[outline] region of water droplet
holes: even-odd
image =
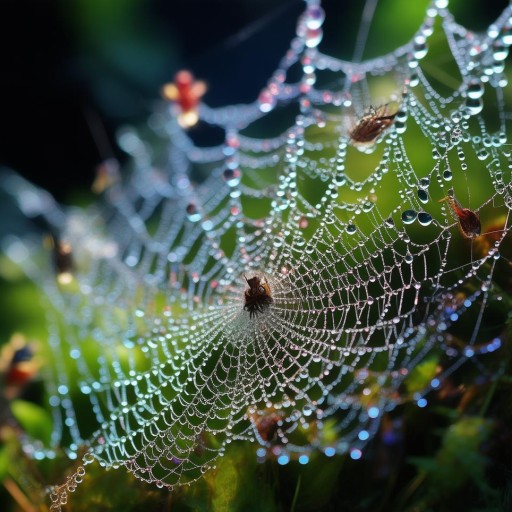
[[[298,460],[301,465],[304,465],[308,463],[309,462],[309,458],[308,455],[304,454],[300,455]]]
[[[202,229],[205,231],[210,231],[212,230],[214,226],[212,221],[208,219],[209,220],[205,220],[201,225]]]
[[[488,158],[489,154],[487,150],[483,149],[482,148],[479,152],[478,150],[477,156],[479,160],[485,160]]]
[[[475,115],[479,114],[483,109],[483,102],[481,98],[477,99],[466,98],[466,107],[468,114],[472,116]]]
[[[364,441],[368,440],[370,436],[369,432],[365,430],[361,430],[358,435],[358,438],[362,441]]]
[[[189,203],[186,208],[186,212],[188,220],[192,222],[196,222],[200,220],[201,216],[198,210],[196,205],[193,203]]]
[[[353,234],[355,233],[357,229],[355,225],[353,224],[348,224],[346,227],[346,232],[349,234]]]
[[[390,217],[385,220],[385,225],[390,228],[394,227],[395,224],[392,218]]]
[[[362,207],[362,210],[366,213],[372,210],[375,204],[373,202],[369,201],[368,201],[364,203]]]
[[[233,187],[239,184],[240,183],[241,173],[239,169],[225,169],[223,173],[223,176],[226,181],[226,182],[229,187]]]
[[[287,465],[290,459],[288,455],[286,454],[281,454],[277,459],[278,464],[281,465]]]
[[[335,448],[331,447],[326,447],[324,451],[324,452],[327,457],[331,457],[335,455],[336,451]]]
[[[429,201],[429,197],[428,192],[422,189],[421,189],[417,191],[417,194],[419,199],[422,203],[426,203]]]
[[[503,28],[502,31],[501,36],[501,40],[505,46],[511,46],[512,44],[512,25],[511,25],[507,23]]]
[[[432,217],[429,213],[425,212],[419,212],[418,215],[418,220],[419,224],[423,226],[427,226],[431,224],[433,219],[432,218]]]
[[[413,54],[415,59],[420,60],[424,57],[425,57],[428,51],[428,48],[426,44],[426,39],[424,35],[419,35],[414,39],[414,43]]]
[[[446,181],[451,181],[452,179],[452,172],[448,170],[445,170],[443,173],[443,179]]]
[[[422,189],[426,189],[429,187],[430,183],[430,181],[429,177],[424,177],[419,180],[418,187]]]
[[[360,449],[354,448],[350,450],[350,457],[354,460],[359,460],[362,456],[362,452]]]
[[[472,99],[480,99],[483,95],[484,91],[484,87],[481,81],[479,80],[473,80],[469,82],[466,92],[467,98]]]
[[[334,184],[337,186],[343,186],[346,182],[346,178],[344,174],[342,173],[337,173],[335,176],[334,180]]]
[[[409,224],[413,223],[416,219],[417,215],[417,212],[411,209],[407,210],[402,213],[402,220],[405,224]]]
[[[270,112],[274,107],[276,103],[275,96],[267,89],[263,89],[258,98],[259,106],[260,110],[265,113]]]
[[[412,87],[416,87],[419,83],[419,78],[417,74],[418,73],[412,73],[409,80],[409,86]]]
[[[304,22],[307,28],[312,29],[317,29],[321,27],[324,21],[325,17],[325,12],[320,6],[314,5],[308,8],[304,15]]]
[[[307,29],[304,36],[305,40],[305,45],[309,48],[315,48],[321,41],[323,36],[323,32],[321,28],[316,28],[318,29]]]
[[[496,61],[502,61],[506,59],[508,55],[508,46],[503,43],[502,41],[498,40],[496,40],[493,45],[493,56]]]

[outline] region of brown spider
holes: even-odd
[[[255,276],[249,279],[244,275],[245,279],[250,289],[246,289],[244,295],[245,299],[244,310],[249,312],[250,318],[252,318],[258,314],[263,312],[273,302],[270,287],[267,281],[262,279],[258,276]]]
[[[459,226],[461,232],[466,238],[473,239],[481,234],[481,223],[478,214],[467,208],[463,208],[462,206],[455,197],[452,189],[450,189],[448,195],[439,201],[440,202],[447,201],[453,213],[457,218]]]
[[[362,116],[355,127],[349,132],[349,136],[353,145],[367,146],[373,144],[376,140],[385,130],[391,126],[394,121],[396,114],[396,112],[392,114],[389,113],[388,105],[383,105],[377,108],[372,107]]]
[[[69,243],[59,240],[54,240],[53,255],[53,262],[55,269],[58,274],[69,273],[73,272],[73,253],[71,245]]]

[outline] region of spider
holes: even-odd
[[[349,133],[352,144],[365,146],[373,144],[378,137],[393,123],[396,113],[390,114],[388,109],[388,105],[383,105],[376,108],[372,107],[361,117],[357,124]]]
[[[73,249],[70,243],[62,240],[55,235],[49,234],[44,239],[45,246],[50,248],[52,253],[51,255],[53,266],[57,280],[61,284],[69,284],[73,279],[74,264]]]
[[[450,189],[447,196],[438,201],[441,202],[447,201],[452,211],[457,218],[461,233],[467,238],[471,239],[475,238],[481,234],[481,223],[478,214],[467,208],[463,208],[455,197],[452,189]]]
[[[250,289],[246,289],[244,295],[245,299],[244,310],[249,312],[250,318],[252,318],[258,314],[263,312],[273,301],[269,284],[266,280],[262,280],[259,276],[255,276],[249,279],[244,275],[245,279]]]

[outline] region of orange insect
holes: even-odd
[[[100,194],[116,183],[120,182],[120,169],[119,162],[114,158],[108,158],[108,159],[99,164],[96,170],[96,176],[91,188],[94,193]]]
[[[175,74],[174,82],[166,84],[162,87],[162,96],[167,100],[175,102],[179,106],[180,112],[178,116],[178,122],[182,127],[187,128],[195,125],[199,121],[198,107],[202,97],[205,93],[207,89],[205,82],[199,80],[195,80],[193,74],[185,69]]]
[[[456,217],[458,221],[460,230],[461,232],[466,238],[473,239],[481,234],[481,223],[478,214],[467,208],[463,208],[454,195],[453,189],[450,189],[447,196],[438,201],[441,202],[447,201],[453,213]]]
[[[35,360],[33,347],[25,341],[21,335],[15,334],[9,342],[2,348],[0,360],[0,373],[2,377],[2,381],[0,385],[2,389],[4,397],[10,400],[18,397],[37,374],[38,370],[38,365]]]
[[[396,116],[396,112],[391,114],[387,105],[383,105],[377,108],[372,107],[360,118],[356,126],[349,132],[349,136],[353,145],[365,147],[372,145],[381,134],[392,125]]]

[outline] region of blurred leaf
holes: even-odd
[[[485,469],[487,465],[487,460],[480,450],[482,443],[487,440],[491,432],[492,426],[491,422],[483,418],[477,417],[463,417],[447,429],[444,434],[441,448],[435,458],[413,458],[409,459],[419,470],[426,473],[431,484],[429,491],[435,495],[451,494],[460,490],[470,482],[477,485],[484,493],[492,491],[485,479]]]
[[[406,380],[405,383],[407,390],[410,394],[417,392],[424,391],[428,386],[431,380],[435,377],[438,365],[438,361],[437,357],[432,357],[425,360],[418,365],[411,371]]]
[[[35,439],[41,440],[46,445],[50,444],[52,428],[52,423],[50,415],[41,407],[33,403],[22,400],[14,400],[11,404],[11,409],[14,416],[26,433]]]
[[[1,482],[6,478],[8,474],[8,470],[10,462],[10,459],[7,447],[3,446],[0,450],[0,482]]]

